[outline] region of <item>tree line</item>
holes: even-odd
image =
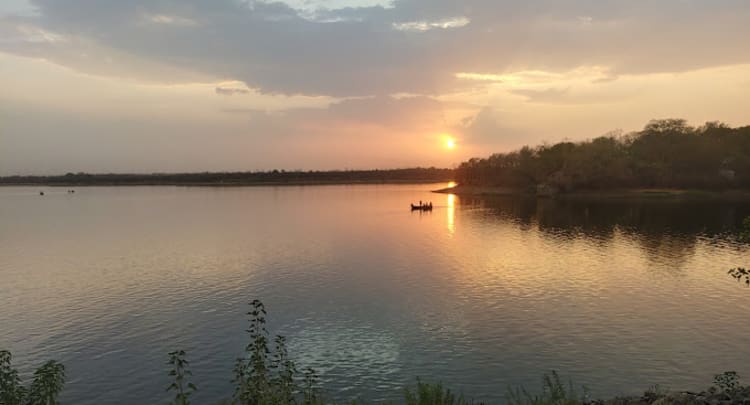
[[[545,144],[534,148],[527,146],[509,153],[497,153],[485,158],[474,158],[460,164],[455,171],[456,181],[463,185],[507,187],[535,192],[543,188],[563,192],[620,188],[690,188],[713,189],[750,187],[750,126],[733,128],[721,122],[709,122],[697,127],[689,126],[684,119],[651,120],[642,130],[628,134],[614,133],[581,142],[561,142],[551,145]]]
[[[68,173],[64,175],[44,176],[14,176],[0,177],[0,184],[26,185],[30,184],[59,185],[235,185],[258,184],[319,184],[413,182],[437,182],[453,180],[453,170],[442,168],[416,168],[377,170],[292,171],[279,170],[248,172],[213,172],[191,173],[110,174]]]

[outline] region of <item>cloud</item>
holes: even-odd
[[[382,96],[362,98],[347,99],[332,103],[325,108],[296,108],[274,112],[253,109],[249,110],[226,110],[232,113],[247,113],[255,132],[259,132],[281,136],[310,136],[311,132],[323,135],[342,129],[355,137],[361,134],[358,130],[366,127],[372,129],[418,133],[434,132],[446,126],[443,103],[435,99],[421,96],[401,97]],[[275,131],[268,131],[272,127]]]
[[[153,14],[149,15],[145,15],[143,20],[156,24],[164,24],[176,26],[182,26],[186,27],[197,26],[198,24],[196,21],[188,18],[173,15],[157,14]]]
[[[750,62],[744,38],[750,37],[750,8],[741,0],[720,0],[709,2],[674,0],[655,2],[569,0],[497,1],[401,0],[388,5],[381,2],[317,2],[309,8],[304,1],[282,2],[219,0],[150,1],[145,0],[32,0],[38,15],[0,21],[0,25],[33,27],[40,34],[27,36],[47,41],[31,48],[1,41],[0,51],[44,58],[81,71],[102,74],[114,71],[144,80],[166,80],[144,65],[171,67],[216,80],[238,80],[263,93],[321,95],[340,97],[385,95],[403,92],[428,95],[462,91],[478,85],[455,75],[462,72],[500,76],[520,70],[565,71],[582,66],[605,66],[614,75],[686,71],[700,68]],[[121,55],[117,68],[102,68],[103,60],[114,54]],[[50,38],[65,38],[69,41],[48,42]]]
[[[472,80],[476,81],[495,82],[500,83],[504,81],[503,75],[493,74],[474,73],[466,72],[460,72],[455,74],[455,77],[459,79]]]
[[[608,69],[595,67],[554,72],[529,69],[500,73],[490,81],[461,79],[474,85],[488,86],[470,91],[436,96],[408,94],[337,98],[258,94],[257,90],[227,76],[213,80],[182,78],[187,84],[174,84],[175,67],[107,48],[73,33],[47,30],[65,38],[57,42],[27,42],[21,35],[13,38],[30,58],[0,52],[0,97],[3,146],[0,150],[0,173],[64,173],[68,171],[173,171],[391,167],[422,165],[450,166],[472,156],[481,156],[547,141],[587,139],[614,129],[636,130],[655,116],[684,117],[696,123],[719,119],[734,126],[747,124],[749,64],[698,70],[683,74],[621,75],[618,80],[605,83],[591,83],[606,74]],[[97,75],[86,74],[43,59],[56,49],[65,61],[84,62],[96,67]],[[137,66],[151,78],[164,79],[169,85],[120,79],[130,73],[126,66]],[[88,55],[71,56],[58,49],[63,44],[81,45]],[[448,151],[441,142],[448,133],[458,140],[458,148]],[[420,37],[451,31],[439,29],[413,35]],[[553,102],[552,92],[547,89],[558,89],[559,101]],[[529,98],[545,96],[546,102],[532,102]],[[513,90],[531,90],[523,98]]]
[[[529,102],[548,103],[562,102],[570,100],[570,88],[561,89],[553,88],[548,88],[543,90],[527,89],[519,89],[511,90],[512,93],[526,97]]]
[[[435,99],[422,96],[397,98],[388,96],[347,100],[331,105],[329,111],[331,116],[339,120],[353,121],[386,127],[416,128],[422,126],[441,125],[444,121],[443,103]]]
[[[468,25],[471,21],[465,17],[455,17],[436,21],[416,21],[392,23],[394,29],[402,31],[409,31],[422,32],[434,29],[444,29],[459,28]]]
[[[477,112],[474,116],[467,117],[457,126],[457,131],[463,134],[466,142],[487,147],[499,148],[503,150],[508,150],[526,142],[529,134],[526,131],[510,126],[502,121],[507,120],[504,114],[497,110],[491,107],[484,107]]]
[[[229,96],[236,95],[249,94],[250,90],[246,88],[242,88],[226,87],[217,86],[215,89],[216,94]]]
[[[20,19],[14,23],[8,23],[8,19],[4,19],[0,18],[0,46],[4,46],[11,49],[18,46],[33,46],[39,44],[53,44],[67,41],[63,35],[52,32],[31,24],[25,23]]]

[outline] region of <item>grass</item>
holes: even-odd
[[[567,386],[561,382],[560,378],[556,371],[553,371],[549,374],[544,374],[542,381],[542,389],[540,394],[531,394],[523,387],[510,388],[506,397],[510,405],[571,405],[588,403],[588,391],[584,386],[582,389],[582,395],[579,396],[574,387],[572,381],[569,381]]]

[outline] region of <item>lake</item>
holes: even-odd
[[[248,302],[261,298],[269,311],[269,330],[287,336],[292,355],[300,366],[316,368],[330,397],[344,399],[360,396],[372,400],[401,398],[402,387],[420,378],[444,382],[452,388],[491,403],[502,402],[508,386],[522,384],[537,391],[542,374],[553,369],[599,396],[639,393],[654,384],[697,391],[710,385],[713,375],[730,369],[750,377],[750,289],[725,274],[732,267],[749,265],[749,249],[733,237],[743,217],[750,215],[750,205],[734,203],[623,202],[573,202],[503,198],[478,199],[429,193],[446,185],[358,185],[215,188],[164,187],[80,187],[71,195],[64,188],[0,187],[0,347],[11,350],[24,377],[49,358],[64,362],[69,378],[61,401],[72,404],[168,403],[167,352],[180,348],[187,350],[198,391],[193,402],[206,405],[231,396],[232,367],[246,344]],[[433,212],[410,212],[409,202],[433,201]]]

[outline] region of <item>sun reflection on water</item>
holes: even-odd
[[[453,235],[455,231],[455,202],[456,196],[452,194],[448,194],[446,200],[447,210],[446,208],[447,216],[447,228],[450,234]]]

